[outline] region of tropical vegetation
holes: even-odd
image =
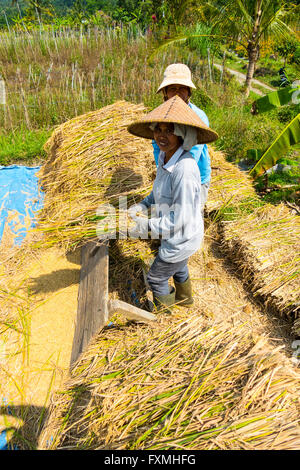
[[[193,0],[178,1],[168,0],[3,0],[0,12],[1,39],[0,48],[0,72],[6,93],[6,105],[0,105],[1,141],[0,164],[8,164],[20,161],[35,162],[44,158],[43,146],[55,126],[75,116],[111,103],[118,99],[125,99],[134,103],[142,102],[150,108],[158,105],[161,98],[154,92],[166,65],[173,61],[181,61],[188,64],[198,85],[192,100],[205,110],[212,126],[219,132],[218,148],[226,153],[229,160],[250,168],[255,166],[264,153],[299,113],[299,103],[291,100],[291,86],[299,77],[299,36],[295,24],[295,13],[299,7],[299,0],[290,2],[262,0],[212,0],[200,3]],[[286,146],[282,153],[268,160],[272,166],[279,157],[298,163],[297,145]],[[290,86],[277,93],[280,88],[278,69],[285,66]],[[272,106],[262,112],[252,113],[254,102],[260,111],[263,102],[271,103],[274,92],[281,106]],[[253,77],[274,89],[273,95],[260,85],[255,85],[265,97],[261,98],[252,88]],[[240,84],[228,71],[228,67],[247,75],[246,83]]]

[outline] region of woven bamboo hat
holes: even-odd
[[[126,128],[131,134],[153,140],[154,136],[153,130],[150,129],[150,124],[159,122],[174,123],[190,126],[197,129],[197,143],[200,144],[209,143],[217,140],[218,134],[207,126],[198,116],[180,97],[176,95],[159,106],[143,117],[140,121],[131,124]]]
[[[158,93],[165,87],[173,84],[177,84],[186,86],[190,88],[197,88],[192,81],[190,68],[184,64],[180,63],[170,64],[165,70],[163,80],[158,89],[156,93]]]

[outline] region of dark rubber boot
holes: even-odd
[[[188,307],[192,305],[193,304],[192,289],[190,277],[184,282],[182,283],[175,282],[174,280],[175,284],[176,293],[175,298],[176,304],[178,304],[178,306],[183,306]]]
[[[165,313],[170,314],[172,313],[171,309],[172,307],[175,303],[175,290],[173,287],[173,290],[169,293],[171,294],[156,296],[158,295],[153,294],[153,301],[158,313]]]

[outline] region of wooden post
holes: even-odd
[[[90,242],[82,248],[81,255],[81,267],[79,288],[78,295],[78,304],[76,324],[74,337],[71,356],[71,365],[75,362],[81,353],[86,347],[94,335],[105,325],[108,320],[108,264],[109,260],[108,251],[108,243],[103,241],[101,245],[94,242]]]
[[[153,314],[144,310],[119,300],[110,300],[108,304],[109,315],[111,316],[114,313],[120,313],[130,319],[140,321],[152,321],[156,319],[156,316]]]

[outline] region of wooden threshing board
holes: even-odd
[[[108,320],[108,302],[109,250],[108,243],[105,242],[100,245],[95,242],[90,242],[81,249],[81,266],[78,297],[78,303],[76,324],[71,356],[71,364],[73,364],[86,347],[95,334],[105,325]]]

